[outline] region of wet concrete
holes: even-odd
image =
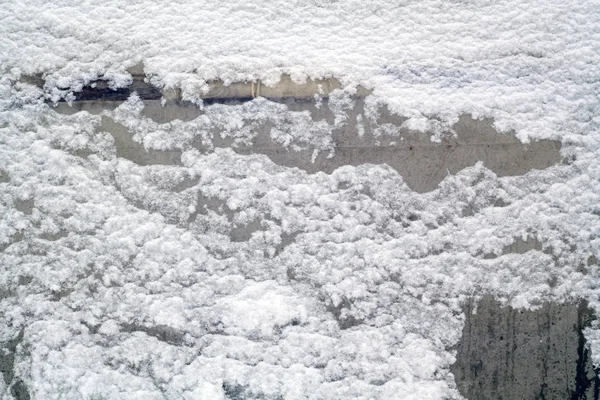
[[[457,360],[452,369],[458,388],[462,395],[471,400],[568,400],[595,400],[599,398],[600,380],[592,364],[590,350],[586,347],[582,331],[594,317],[585,302],[560,304],[546,303],[537,311],[520,310],[502,306],[489,295],[477,302],[469,301],[464,308],[466,320],[461,341],[458,346]]]

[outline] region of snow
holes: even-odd
[[[0,265],[0,338],[9,340],[25,327],[25,336],[16,353],[15,371],[36,399],[151,399],[155,398],[224,399],[230,397],[304,399],[435,399],[460,398],[449,370],[463,325],[461,301],[488,293],[515,307],[535,307],[546,301],[585,299],[600,312],[599,267],[589,257],[600,257],[600,127],[598,94],[600,90],[600,25],[597,1],[337,1],[281,2],[109,1],[98,4],[55,0],[0,3]],[[516,177],[498,177],[480,163],[444,180],[436,191],[423,194],[412,192],[394,170],[383,165],[345,166],[328,175],[278,166],[262,155],[240,155],[225,147],[202,153],[192,147],[193,140],[208,141],[215,133],[243,144],[256,136],[253,122],[271,122],[271,139],[292,151],[310,147],[326,153],[333,151],[332,130],[344,124],[351,91],[358,83],[375,91],[367,101],[372,107],[383,105],[409,119],[406,126],[434,135],[464,114],[494,118],[498,130],[514,129],[522,140],[550,138],[562,140],[564,154],[574,161]],[[142,61],[153,83],[162,88],[181,88],[187,96],[195,97],[209,80],[277,82],[283,72],[300,82],[308,77],[337,77],[347,89],[333,92],[334,126],[261,98],[238,106],[212,105],[198,119],[160,124],[142,116],[144,103],[134,95],[113,112],[60,115],[44,99],[56,100],[101,76],[118,88],[131,79],[126,70]],[[122,123],[146,149],[181,151],[181,164],[141,166],[117,156],[113,137],[102,129],[102,117]],[[531,237],[543,246],[524,253],[502,254],[505,247]],[[259,227],[244,241],[231,241],[232,226],[251,226],[257,220]],[[585,331],[597,366],[600,348],[597,324]],[[19,81],[22,76],[42,73],[47,81],[43,91]],[[188,179],[191,183],[180,192],[171,189]],[[33,200],[31,213],[17,204]],[[93,153],[86,159],[75,154],[82,149]]]
[[[435,114],[448,124],[462,114],[493,117],[501,130],[515,129],[522,139],[552,137],[580,128],[597,110],[598,77],[599,31],[596,15],[597,1],[442,1],[438,0],[393,2],[369,1],[281,1],[260,2],[234,1],[216,5],[208,1],[180,1],[174,2],[113,0],[97,4],[93,2],[46,1],[6,2],[0,6],[1,27],[0,64],[5,73],[17,79],[21,74],[43,73],[47,80],[46,93],[54,99],[99,77],[107,78],[113,86],[123,86],[131,82],[127,69],[142,61],[153,82],[160,87],[183,89],[184,95],[192,97],[201,91],[207,81],[218,79],[229,82],[261,79],[264,84],[274,84],[284,72],[299,82],[309,77],[335,76],[350,87],[360,84],[370,88],[396,112],[411,118],[411,127],[425,129]]]

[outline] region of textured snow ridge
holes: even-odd
[[[589,128],[589,119],[598,112],[597,94],[600,90],[600,21],[597,17],[598,0],[456,1],[381,1],[325,0],[295,1],[236,1],[220,2],[188,0],[167,2],[114,0],[101,2],[32,0],[3,2],[0,7],[0,69],[17,80],[21,74],[43,73],[47,80],[47,95],[55,100],[99,77],[111,81],[114,86],[126,85],[131,78],[126,69],[143,62],[154,83],[165,88],[182,88],[185,95],[192,98],[203,90],[207,80],[222,79],[227,82],[261,79],[264,84],[274,84],[284,72],[301,81],[309,77],[335,77],[351,87],[360,84],[372,89],[396,112],[413,119],[413,126],[427,127],[427,119],[435,117],[451,124],[461,114],[492,117],[501,130],[515,129],[522,139],[555,137]]]
[[[0,238],[2,342],[22,336],[16,348],[14,371],[35,399],[137,399],[187,398],[192,399],[349,399],[460,399],[450,370],[463,325],[462,302],[487,293],[514,307],[535,307],[543,302],[584,298],[600,311],[597,257],[600,253],[600,146],[598,133],[575,137],[564,143],[565,163],[518,177],[498,178],[481,163],[446,178],[435,192],[413,193],[394,170],[384,165],[345,166],[329,175],[276,166],[264,155],[240,155],[226,147],[202,153],[190,144],[206,135],[198,124],[209,126],[245,113],[253,106],[209,106],[206,114],[193,121],[157,124],[140,115],[143,104],[134,97],[115,110],[97,116],[84,112],[63,116],[41,101],[41,92],[24,84],[6,88],[13,105],[0,112]],[[103,117],[121,121],[149,149],[180,149],[180,164],[140,166],[118,156],[113,137],[101,127]],[[270,112],[273,121],[305,121],[274,105]],[[596,325],[586,332],[595,355],[599,354]],[[533,243],[531,251],[509,251],[522,242]]]
[[[10,1],[0,5],[0,343],[14,342],[14,380],[0,377],[0,399],[9,399],[17,377],[33,399],[460,399],[450,370],[464,322],[461,306],[467,299],[488,294],[513,307],[534,308],[545,301],[585,300],[600,313],[600,111],[600,24],[597,1],[486,1],[315,2],[154,2]],[[348,97],[359,83],[375,91],[370,101],[410,118],[410,129],[446,128],[462,114],[494,118],[500,130],[514,129],[521,139],[561,139],[564,162],[543,170],[533,170],[522,176],[499,178],[481,163],[446,177],[437,190],[422,194],[411,191],[398,173],[385,165],[344,166],[327,175],[274,165],[264,154],[239,155],[227,146],[198,150],[214,135],[234,143],[253,139],[252,118],[272,123],[271,138],[291,151],[309,147],[325,152],[333,151],[332,126],[261,98],[239,106],[211,105],[197,119],[160,124],[143,117],[143,103],[135,95],[114,111],[60,115],[43,101],[59,99],[100,77],[119,87],[129,83],[128,68],[141,62],[160,88],[180,88],[192,99],[209,80],[276,82],[282,72],[299,79],[336,76],[345,86],[345,92],[333,97],[335,124],[342,124]],[[147,150],[178,152],[174,165],[138,165],[119,155],[115,137],[103,128],[103,120],[114,120],[129,130]],[[599,325],[585,331],[597,365],[600,360]],[[44,91],[19,80],[38,72],[47,78]],[[509,251],[523,242],[533,244],[528,251]]]

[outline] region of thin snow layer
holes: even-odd
[[[519,177],[498,178],[481,163],[446,178],[437,190],[423,195],[411,191],[395,171],[384,165],[343,166],[329,175],[276,166],[263,155],[239,155],[229,148],[216,148],[203,154],[191,144],[208,133],[200,127],[219,128],[222,138],[238,132],[240,141],[248,134],[242,127],[226,129],[221,124],[267,108],[274,125],[311,127],[302,115],[259,100],[240,106],[211,106],[197,120],[159,125],[141,115],[143,104],[135,96],[114,111],[95,116],[85,112],[62,116],[43,103],[41,92],[32,86],[6,83],[2,88],[6,101],[0,115],[0,260],[0,333],[2,342],[24,334],[17,348],[14,371],[36,399],[259,399],[460,399],[450,369],[463,326],[462,301],[489,293],[513,307],[535,307],[543,302],[585,298],[600,312],[599,256],[600,252],[600,136],[597,129],[562,142],[566,163]],[[181,149],[181,165],[138,165],[117,156],[114,138],[100,126],[103,117],[126,124],[146,148]],[[523,254],[504,251],[519,240],[541,243]],[[595,357],[600,353],[597,325],[586,331]],[[311,139],[291,134],[292,143],[304,147]],[[322,144],[323,133],[316,136],[314,147]]]
[[[477,0],[405,0],[401,1],[361,0],[258,1],[244,0],[222,2],[189,0],[173,1],[102,1],[5,1],[0,6],[0,70],[14,79],[37,73],[45,74],[47,95],[55,100],[97,78],[107,79],[115,86],[123,86],[131,81],[126,69],[142,62],[153,83],[164,88],[182,88],[184,97],[194,99],[204,89],[206,81],[218,79],[228,82],[260,79],[266,84],[274,84],[284,72],[300,82],[308,77],[336,77],[350,87],[360,84],[370,88],[396,112],[410,118],[411,128],[427,129],[433,116],[449,125],[462,113],[494,118],[500,131],[514,129],[522,140],[534,138],[560,138],[564,134],[589,129],[589,119],[598,112],[597,95],[600,91],[600,27],[598,0],[503,0],[499,1]]]

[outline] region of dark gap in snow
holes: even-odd
[[[259,80],[226,84],[220,80],[206,82],[207,88],[206,93],[197,93],[205,105],[242,103],[251,101],[257,97],[261,97],[274,100],[292,98],[300,98],[312,101],[316,97],[321,98],[328,98],[331,92],[342,88],[341,82],[335,78],[315,79],[309,79],[302,83],[294,82],[290,76],[284,74],[276,84],[269,86],[265,85]],[[166,99],[184,103],[180,89],[170,89],[162,90],[150,83],[150,78],[143,72],[143,65],[139,64],[129,70],[132,79],[130,84],[125,87],[112,87],[110,79],[102,78],[92,81],[79,89],[71,87],[57,87],[63,94],[58,102],[66,102],[65,96],[70,92],[74,95],[76,101],[125,101],[135,92],[143,100],[157,100]],[[43,75],[38,74],[30,76],[22,76],[19,82],[31,84],[45,90],[46,80]],[[363,97],[373,92],[359,85],[356,89],[356,95]]]
[[[182,346],[185,340],[184,333],[165,325],[147,326],[135,323],[129,323],[125,324],[120,324],[121,331],[130,333],[138,331],[146,334],[166,343],[176,346]]]
[[[75,290],[74,288],[62,288],[59,290],[51,290],[50,293],[50,300],[53,301],[57,302],[71,295]]]
[[[15,400],[28,400],[30,399],[30,395],[26,385],[24,383],[21,379],[16,379],[12,386],[11,387],[11,393],[13,396]]]
[[[125,88],[120,88],[116,89],[110,88],[108,84],[104,81],[96,81],[91,85],[85,86],[81,92],[75,93],[77,100],[126,100],[135,91],[141,99],[156,100],[162,98],[162,92],[157,88],[145,81],[143,76],[133,75],[133,81],[131,85]]]
[[[34,199],[26,199],[22,200],[18,199],[15,202],[15,208],[19,211],[27,215],[31,215],[34,207],[35,205]]]
[[[8,173],[0,169],[0,183],[5,183],[10,181],[10,177],[9,177]]]
[[[9,241],[5,243],[0,243],[0,252],[4,252],[7,248],[13,244],[20,242],[25,238],[25,235],[23,231],[19,231],[10,236]]]
[[[51,241],[56,241],[62,238],[63,238],[67,237],[69,233],[66,229],[61,229],[56,232],[52,233],[48,232],[42,233],[39,236],[39,238],[44,240]]]
[[[3,343],[2,348],[0,354],[0,369],[3,375],[4,381],[7,386],[11,384],[14,377],[14,362],[16,350],[18,345],[22,342],[24,335],[24,330],[20,330],[18,335],[14,338],[7,341]]]
[[[352,303],[347,298],[343,298],[341,302],[336,306],[330,303],[327,307],[327,311],[331,313],[337,321],[339,326],[341,330],[345,330],[362,324],[364,321],[363,319],[355,317],[352,313]]]
[[[83,325],[88,329],[89,333],[93,335],[98,333],[101,326],[101,324],[93,324],[88,322],[84,320],[82,320],[79,322]]]
[[[141,144],[134,141],[133,136],[126,127],[121,124],[116,122],[109,118],[102,116],[100,129],[110,133],[114,138],[117,157],[121,157],[129,160],[139,165],[145,166],[152,165],[178,165],[181,161],[181,151],[176,150],[166,151],[147,149]]]
[[[202,191],[199,191],[198,194],[196,207],[194,212],[190,216],[188,221],[193,222],[199,214],[206,215],[208,211],[212,211],[219,214],[225,214],[228,220],[231,221],[233,218],[233,212],[227,206],[225,201],[215,197],[205,195]]]
[[[35,74],[33,75],[22,75],[19,80],[19,82],[28,84],[39,87],[39,88],[43,88],[45,84],[45,80],[42,74]]]
[[[523,254],[532,250],[543,251],[543,245],[541,241],[537,237],[529,235],[525,240],[520,237],[515,238],[512,244],[507,246],[503,248],[502,254]]]
[[[494,259],[500,256],[510,254],[524,254],[530,251],[534,250],[539,251],[543,251],[547,254],[552,255],[551,249],[544,250],[542,242],[538,238],[534,236],[529,235],[526,239],[519,237],[515,237],[510,245],[505,246],[499,254],[493,253],[489,253],[483,254],[483,259]]]
[[[285,232],[281,234],[281,243],[275,247],[275,251],[272,257],[275,257],[282,253],[285,249],[287,247],[296,241],[296,237],[301,233],[299,232],[285,233]],[[288,269],[287,274],[288,278],[293,279],[293,272]]]
[[[184,192],[183,191],[196,186],[199,182],[199,178],[197,178],[185,177],[185,178],[178,183],[177,183],[172,187],[169,189],[173,192],[178,193]]]
[[[30,284],[33,280],[34,279],[33,276],[25,275],[20,275],[18,279],[18,285],[20,286],[24,286]]]
[[[15,357],[18,345],[23,341],[24,333],[24,329],[21,329],[16,337],[5,342],[4,342],[0,348],[0,367],[6,387],[9,388],[12,395],[16,400],[28,400],[30,397],[28,390],[24,383],[19,377],[15,377],[14,365],[15,361]]]
[[[597,400],[600,381],[591,361],[590,350],[586,346],[582,331],[595,317],[585,301],[574,303],[545,303],[537,310],[521,310],[503,306],[491,296],[487,296],[478,301],[469,300],[464,307],[466,319],[461,340],[458,346],[457,360],[451,369],[461,394],[468,399],[484,400],[489,399],[519,400],[526,399],[548,399]]]
[[[259,391],[254,391],[251,387],[235,383],[223,382],[222,387],[224,393],[227,400],[283,400],[283,396],[278,395],[274,396],[269,396]]]
[[[251,238],[252,234],[256,232],[261,230],[261,224],[260,220],[254,220],[246,224],[235,224],[232,228],[230,232],[230,237],[231,241],[236,242],[247,242]]]

